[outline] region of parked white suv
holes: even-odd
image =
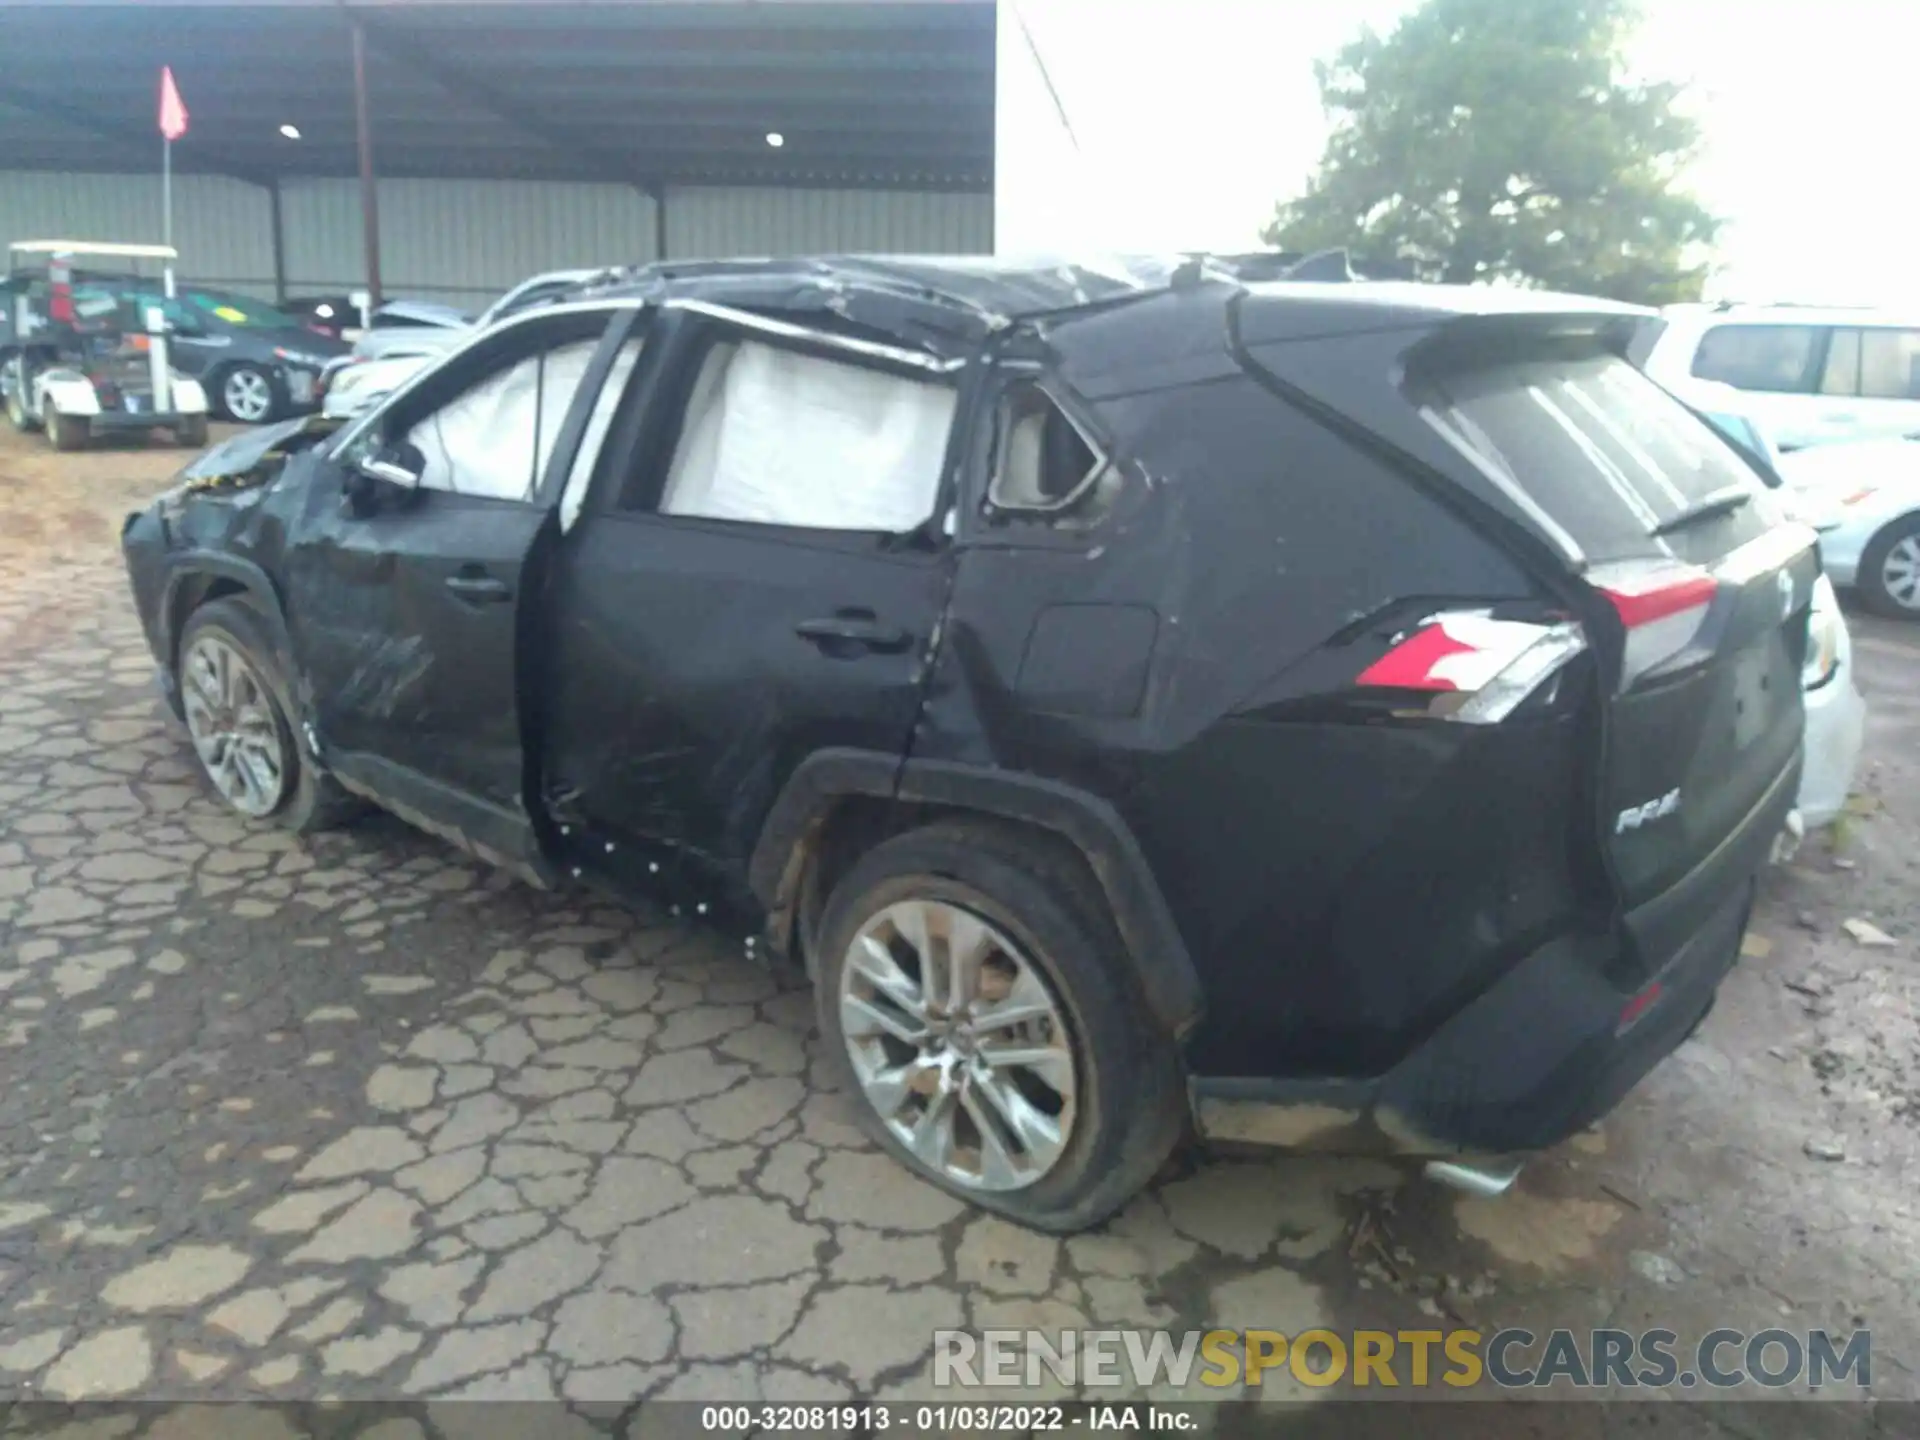
[[[1744,392],[1752,415],[1784,451],[1836,440],[1920,433],[1920,319],[1865,309],[1823,309],[1785,305],[1736,306],[1725,304],[1671,305],[1643,324],[1630,357],[1650,378],[1672,390],[1691,380],[1717,381]]]

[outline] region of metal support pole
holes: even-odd
[[[356,18],[351,23],[356,115],[367,286],[370,298],[370,308],[378,308],[382,302],[377,194],[373,155],[373,141],[366,86],[365,42],[362,24]]]
[[[272,249],[273,274],[276,304],[284,305],[287,297],[287,287],[281,185],[276,177],[269,185],[270,219],[270,234]]]
[[[665,261],[668,257],[667,191],[665,185],[654,185],[649,192],[653,202],[655,237],[655,261]]]

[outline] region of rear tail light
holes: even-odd
[[[1719,583],[1703,569],[1678,562],[1629,562],[1595,568],[1587,577],[1613,605],[1627,633],[1620,688],[1625,690],[1643,676],[1683,655],[1698,637],[1719,590]]]
[[[1540,623],[1495,619],[1486,611],[1455,611],[1431,615],[1397,639],[1389,652],[1361,673],[1355,682],[1362,687],[1428,692],[1433,696],[1425,712],[1431,716],[1471,724],[1498,724],[1547,684],[1586,646],[1581,628],[1572,622]]]
[[[1570,621],[1539,622],[1495,619],[1488,610],[1437,612],[1395,638],[1391,649],[1356,678],[1358,686],[1432,693],[1425,714],[1470,723],[1498,723],[1546,686],[1588,645],[1580,624]],[[1701,568],[1674,560],[1624,562],[1593,567],[1585,577],[1612,606],[1626,632],[1620,686],[1623,692],[1648,674],[1683,663],[1696,648],[1723,582]]]

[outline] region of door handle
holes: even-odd
[[[906,630],[881,624],[870,612],[846,612],[832,617],[803,621],[794,627],[797,635],[817,645],[829,654],[848,654],[861,650],[882,653],[896,653],[906,649],[912,642],[912,635]]]
[[[499,579],[482,575],[454,575],[445,581],[446,588],[463,601],[472,604],[499,603],[510,600],[513,593],[511,587]]]

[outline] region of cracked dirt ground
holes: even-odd
[[[1380,1164],[1217,1157],[1163,1182],[1101,1233],[1055,1242],[977,1214],[914,1181],[861,1140],[842,1098],[824,1089],[807,994],[698,928],[579,896],[543,896],[379,817],[308,844],[227,818],[198,782],[184,738],[162,715],[113,545],[120,517],[179,464],[177,451],[124,449],[63,458],[8,432],[0,459],[0,1396],[756,1398],[926,1395],[936,1327],[1433,1325],[1664,1326],[1691,1338],[1713,1327],[1873,1327],[1875,1392],[1915,1396],[1919,1087],[1920,632],[1856,621],[1873,718],[1860,814],[1773,879],[1743,963],[1706,1028],[1604,1127],[1540,1161],[1503,1201],[1467,1201]],[[1824,1407],[1822,1434],[1868,1433],[1863,1407]],[[1868,949],[1841,931],[1845,918],[1868,917],[1896,942]]]

